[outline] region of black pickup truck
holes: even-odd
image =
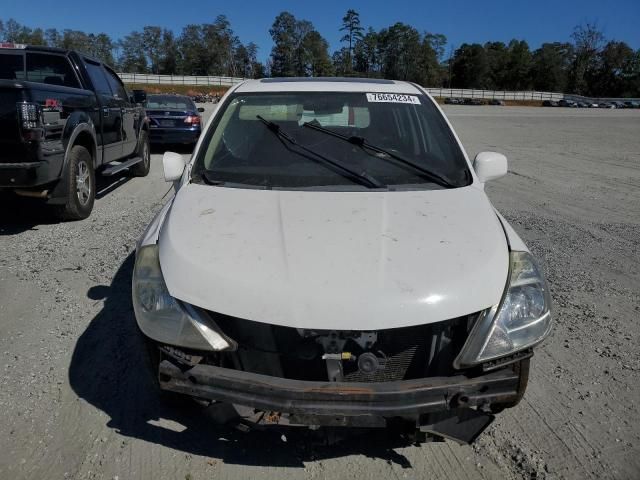
[[[126,169],[134,176],[147,176],[150,166],[148,122],[144,108],[140,104],[144,99],[144,92],[129,93],[115,72],[101,62],[78,52],[52,48],[0,43],[0,190],[10,190],[19,195],[41,198],[52,205],[62,219],[80,219],[88,217],[93,207],[96,191],[95,172],[109,176]]]

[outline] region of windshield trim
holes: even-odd
[[[351,186],[343,185],[296,187],[281,187],[271,186],[272,190],[293,191],[355,191],[359,192],[376,191],[394,192],[399,191],[410,191],[453,190],[470,186],[476,182],[466,153],[453,127],[436,102],[422,89],[418,87],[419,93],[412,92],[411,95],[417,95],[422,100],[433,106],[434,114],[439,116],[446,127],[445,132],[447,139],[459,153],[462,160],[461,176],[464,180],[450,188],[445,188],[438,184],[427,180],[423,182],[414,182],[410,184],[399,184],[389,183],[384,190],[380,189],[371,189],[361,185],[355,184]],[[301,94],[334,93],[330,91],[320,92],[314,90],[304,91],[293,90],[271,91],[258,91],[244,92],[234,89],[227,97],[218,104],[210,123],[200,139],[198,150],[194,153],[188,173],[187,183],[191,183],[202,177],[200,169],[204,170],[204,158],[209,144],[225,112],[231,103],[238,97],[265,96],[278,96],[290,94]],[[336,91],[335,93],[368,93],[362,89],[361,91]],[[222,184],[219,188],[225,188]]]

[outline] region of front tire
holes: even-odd
[[[136,155],[142,158],[142,161],[136,164],[130,168],[131,175],[137,177],[143,177],[147,176],[150,170],[150,161],[151,163],[150,154],[150,143],[148,133],[145,129],[140,132],[138,149],[137,150]]]
[[[93,159],[89,151],[84,146],[76,145],[71,148],[68,161],[67,178],[68,189],[66,193],[66,201],[64,205],[58,207],[56,212],[58,217],[64,220],[79,220],[87,218],[90,214],[94,206],[96,184],[93,163]]]

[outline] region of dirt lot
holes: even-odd
[[[0,470],[0,479],[43,478],[167,479],[344,478],[573,478],[640,478],[640,111],[541,109],[518,107],[452,107],[446,109],[470,155],[482,150],[503,151],[510,160],[510,174],[488,187],[490,197],[541,260],[552,288],[556,320],[554,332],[533,359],[532,377],[523,403],[502,415],[473,447],[447,442],[410,446],[380,434],[354,438],[336,446],[321,446],[304,432],[245,434],[216,427],[201,411],[162,405],[151,393],[139,364],[143,359],[130,304],[130,278],[135,240],[168,194],[169,186],[162,181],[160,155],[154,155],[150,177],[104,183],[91,218],[83,222],[52,224],[35,207],[3,200],[0,216]]]

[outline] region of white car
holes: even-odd
[[[232,406],[239,420],[246,424],[370,427],[392,427],[470,443],[487,427],[496,412],[516,404],[525,392],[532,349],[548,335],[552,324],[548,286],[525,244],[491,204],[484,190],[485,182],[507,174],[507,160],[501,153],[481,152],[471,163],[446,117],[426,91],[410,83],[385,80],[327,79],[267,79],[246,81],[230,89],[218,105],[188,162],[180,154],[164,153],[164,177],[175,184],[176,193],[153,220],[138,244],[132,290],[137,325],[148,341],[160,389],[211,401],[214,409]]]

